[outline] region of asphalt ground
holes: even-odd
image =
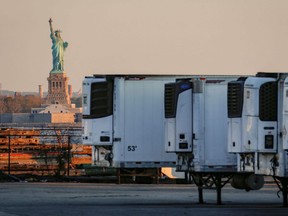
[[[282,207],[282,193],[278,199],[277,193],[279,190],[277,186],[273,184],[266,184],[261,190],[248,192],[241,190],[236,190],[227,184],[222,190],[222,205],[217,205],[216,190],[204,190],[204,204],[198,204],[198,191],[196,185],[164,184],[157,185],[153,184],[146,185],[138,184],[123,184],[119,185],[115,184],[89,183],[50,183],[12,182],[10,183],[0,183],[0,216],[56,216],[60,215],[79,216],[96,216],[103,215],[108,216],[125,215],[129,216],[156,215],[191,215],[195,216],[200,215],[262,215],[288,215],[288,207]]]

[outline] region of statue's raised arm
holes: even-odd
[[[53,63],[53,67],[51,72],[59,72],[64,71],[64,52],[66,49],[68,45],[68,43],[63,41],[60,35],[61,30],[55,30],[54,32],[52,25],[52,20],[51,18],[49,19],[50,31],[51,32],[50,36],[52,40],[52,51]]]
[[[54,33],[52,25],[52,18],[49,19],[50,31],[52,35]]]

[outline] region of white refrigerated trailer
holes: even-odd
[[[165,84],[165,144],[167,152],[172,152],[177,154],[176,169],[180,171],[189,173],[198,187],[199,197],[199,202],[203,204],[203,188],[209,188],[216,187],[217,191],[217,203],[221,205],[221,189],[237,172],[237,164],[236,155],[232,154],[227,151],[228,122],[227,109],[227,90],[228,82],[238,79],[238,76],[203,76],[201,77],[194,77],[191,79],[179,79],[175,82]]]
[[[287,207],[288,159],[288,136],[287,132],[288,124],[288,73],[259,73],[255,76],[243,77],[228,84],[228,103],[229,131],[228,148],[229,152],[237,155],[237,167],[239,173],[253,173],[258,175],[259,180],[261,175],[268,175],[273,177],[283,194],[283,205]],[[234,187],[241,189],[246,188],[242,181],[234,181]]]
[[[83,117],[82,121],[83,129],[83,144],[92,145],[92,164],[99,167],[113,167],[121,171],[121,176],[124,172],[141,174],[149,169],[158,170],[162,167],[175,167],[176,161],[176,154],[165,152],[164,141],[164,84],[170,82],[177,80],[175,76],[156,76],[112,75],[104,76],[92,76],[86,77],[83,81]]]

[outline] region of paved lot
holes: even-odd
[[[216,205],[216,192],[213,190],[204,190],[204,196],[205,204],[197,204],[198,198],[197,188],[193,185],[137,185],[133,184],[127,185],[80,183],[0,183],[0,216],[38,216],[51,215],[56,216],[61,215],[78,216],[103,215],[107,216],[122,215],[140,216],[145,215],[194,215],[246,215],[287,215],[288,208],[282,208],[282,198],[277,197],[278,188],[273,185],[269,185],[259,191],[252,191],[248,193],[225,186],[222,191],[222,197],[223,205]]]

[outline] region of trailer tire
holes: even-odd
[[[252,174],[248,176],[247,176],[245,180],[245,183],[248,189],[253,190],[258,190],[262,188],[264,184],[264,177],[262,175],[258,175]]]
[[[234,175],[231,181],[231,186],[236,189],[246,189],[245,178],[245,176],[243,175]]]

